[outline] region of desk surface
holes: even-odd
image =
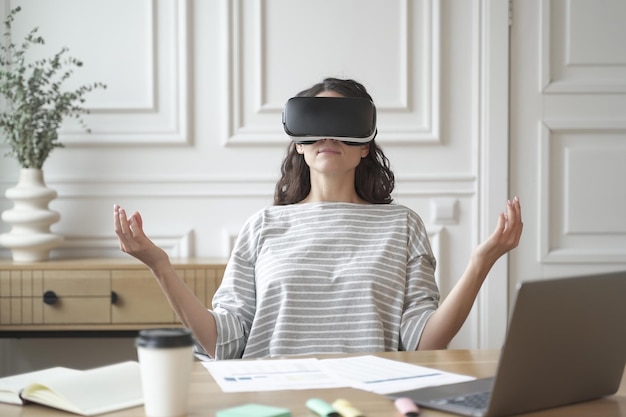
[[[345,398],[359,408],[368,417],[399,417],[391,401],[379,395],[349,388],[317,390],[301,390],[249,393],[223,393],[205,368],[199,363],[195,363],[190,390],[190,406],[188,416],[214,416],[217,410],[249,403],[257,403],[290,408],[293,417],[318,417],[305,407],[305,401],[313,396],[331,402],[338,398]],[[442,350],[432,351],[383,353],[377,355],[388,358],[440,369],[446,371],[481,377],[492,376],[495,372],[499,351],[491,350]],[[537,417],[617,417],[626,416],[626,374],[624,374],[619,392],[613,396],[597,400],[523,415]],[[68,417],[74,415],[35,405],[19,406],[0,404],[0,417]],[[108,417],[137,417],[144,416],[144,407],[137,407],[102,416]],[[423,409],[420,416],[445,416],[449,414]]]

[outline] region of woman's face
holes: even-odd
[[[315,172],[325,174],[336,175],[346,173],[353,172],[363,158],[367,156],[369,152],[369,144],[357,145],[348,145],[341,141],[330,139],[322,139],[310,144],[296,144],[296,150],[299,154],[303,154],[305,161],[311,170],[311,175]],[[344,97],[340,94],[333,91],[323,91],[316,96],[319,97]]]

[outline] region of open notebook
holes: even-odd
[[[615,393],[619,387],[626,362],[626,271],[613,273],[524,282],[518,287],[517,296],[495,377],[466,382],[399,392],[387,396],[391,398],[408,397],[421,406],[468,416],[487,417],[498,417],[538,410],[594,399]]]
[[[78,370],[62,367],[57,367],[6,377],[0,379],[0,402],[16,404],[27,404],[31,402],[87,416],[91,416],[136,406],[143,405],[143,396],[139,363],[135,361],[128,361],[86,370]]]

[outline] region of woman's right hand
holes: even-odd
[[[127,217],[125,210],[114,204],[114,229],[119,241],[121,250],[126,253],[138,259],[152,269],[157,269],[161,263],[169,264],[169,258],[167,253],[153,243],[145,234],[143,230],[141,216],[138,212],[134,212],[130,217]]]

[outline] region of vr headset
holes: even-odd
[[[331,97],[293,97],[287,101],[283,111],[282,118],[284,129],[295,143],[310,144],[322,139],[335,139],[350,145],[359,145],[367,143],[374,139],[377,133],[376,122],[376,109],[373,103],[365,98]]]

